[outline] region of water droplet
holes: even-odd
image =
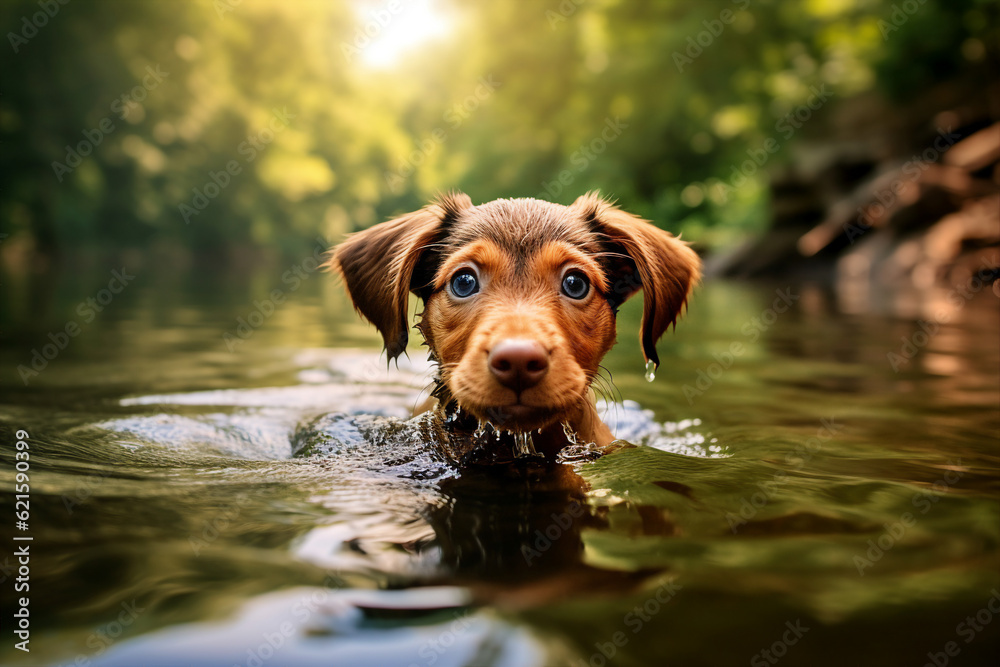
[[[649,382],[653,382],[655,378],[656,365],[654,361],[650,360],[646,362],[645,371],[645,379]]]

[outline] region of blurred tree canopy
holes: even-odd
[[[593,187],[619,199],[624,206],[709,247],[723,244],[767,225],[765,168],[740,179],[737,166],[755,156],[785,160],[787,143],[799,141],[802,110],[822,115],[839,100],[873,91],[898,105],[935,82],[989,68],[998,41],[996,7],[992,0],[742,0],[647,2],[599,0],[472,4],[429,0],[340,3],[317,0],[17,0],[0,6],[7,53],[3,56],[0,104],[0,218],[5,239],[45,251],[94,247],[144,247],[165,242],[197,251],[248,246],[298,253],[320,235],[330,239],[422,205],[439,190],[462,189],[478,202],[500,197],[533,196],[566,203]]]

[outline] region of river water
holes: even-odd
[[[1000,648],[1000,298],[989,288],[959,286],[914,298],[804,284],[704,283],[687,314],[660,344],[661,370],[646,382],[638,342],[639,302],[627,304],[619,317],[619,338],[599,387],[607,419],[630,444],[598,459],[456,471],[405,421],[431,378],[423,349],[411,339],[409,358],[387,369],[374,331],[359,320],[333,280],[295,264],[229,272],[195,265],[130,270],[100,266],[7,277],[1,307],[3,372],[0,420],[1,663],[13,665],[173,666],[260,665],[854,665],[988,665]],[[30,516],[26,531],[15,526],[16,431],[23,430],[30,454]],[[30,595],[30,654],[15,649],[14,612],[21,595]],[[30,591],[15,593],[19,569],[13,551],[28,544]],[[314,449],[318,431],[337,436]]]

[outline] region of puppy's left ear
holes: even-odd
[[[433,273],[426,265],[433,252],[427,250],[443,238],[449,225],[463,210],[473,205],[468,196],[460,192],[441,196],[436,202],[417,211],[353,234],[335,248],[326,265],[335,270],[342,276],[355,309],[378,329],[382,336],[389,359],[394,359],[404,352],[408,341],[408,296],[410,291],[419,292],[428,284]]]
[[[641,343],[645,359],[659,366],[656,342],[676,320],[700,277],[701,260],[687,243],[647,221],[619,209],[603,199],[597,193],[588,193],[575,201],[571,208],[577,210],[593,231],[601,237],[606,253],[602,259],[611,285],[611,299],[615,307],[642,289],[644,293],[644,299],[641,329]]]

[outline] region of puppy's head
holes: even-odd
[[[390,359],[404,352],[407,340],[407,299],[411,291],[426,303],[419,327],[439,367],[446,395],[466,411],[501,428],[522,432],[542,428],[565,418],[583,399],[602,358],[615,342],[615,316],[618,306],[641,289],[645,296],[640,338],[645,359],[659,365],[655,344],[679,314],[699,276],[700,260],[687,244],[647,222],[614,207],[595,194],[585,195],[568,207],[532,199],[497,200],[475,207],[465,194],[451,194],[421,210],[355,234],[336,249],[329,263],[341,273],[357,310],[380,330]]]

